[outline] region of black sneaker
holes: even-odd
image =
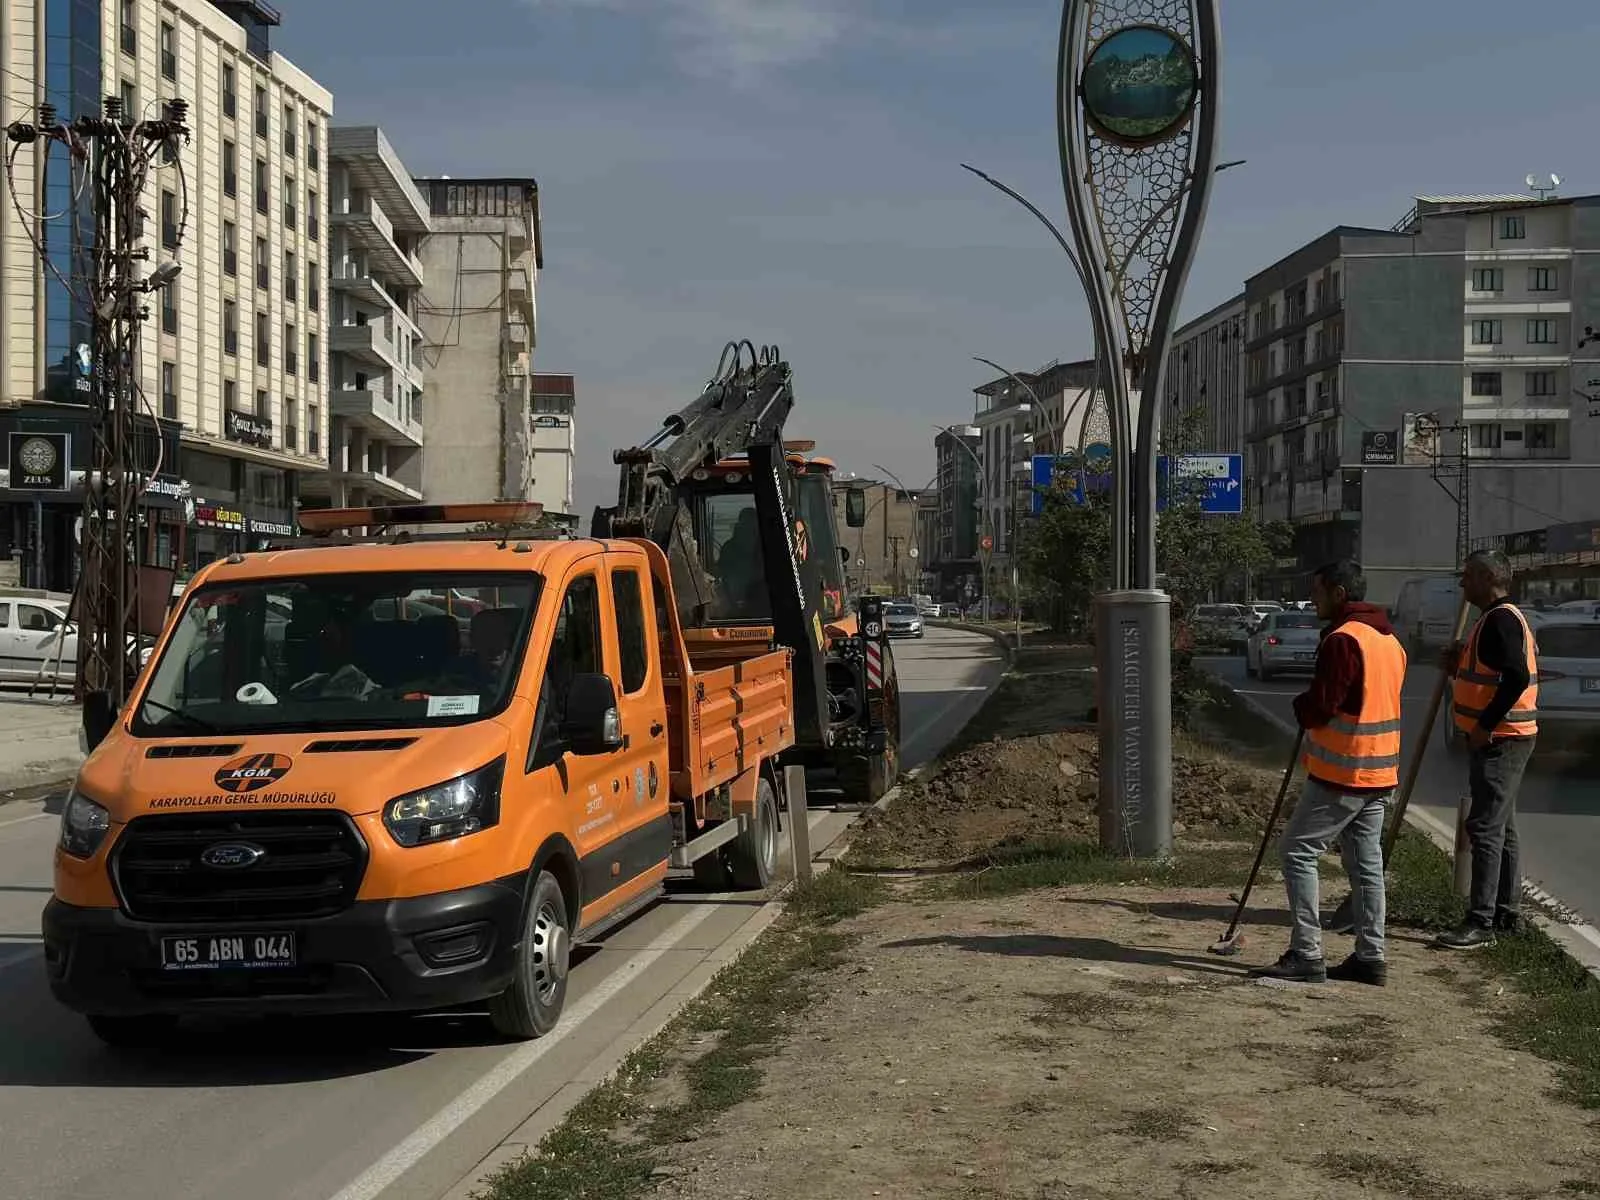
[[[1520,932],[1522,925],[1521,915],[1517,913],[1501,913],[1496,915],[1493,926],[1496,931],[1514,934]]]
[[[1380,987],[1387,986],[1387,966],[1384,960],[1363,960],[1352,955],[1326,971],[1329,980],[1361,983]]]
[[[1471,950],[1493,945],[1496,939],[1494,929],[1474,923],[1468,922],[1454,930],[1440,934],[1435,940],[1435,945],[1442,948],[1460,950]]]
[[[1273,965],[1253,969],[1250,973],[1252,977],[1277,979],[1286,981],[1310,983],[1322,983],[1327,981],[1327,972],[1324,960],[1320,957],[1312,958],[1291,950],[1282,955]]]
[[[1354,932],[1355,924],[1353,914],[1353,905],[1351,897],[1347,896],[1324,922],[1324,928],[1330,932],[1347,935]]]

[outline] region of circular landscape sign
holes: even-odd
[[[1082,73],[1080,91],[1085,113],[1097,132],[1110,139],[1132,146],[1153,144],[1172,137],[1188,120],[1198,92],[1198,69],[1193,51],[1184,40],[1170,30],[1150,25],[1131,25],[1111,33],[1090,51]]]

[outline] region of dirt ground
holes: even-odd
[[[1243,968],[1279,953],[1286,930],[1260,927],[1240,960],[1205,955],[1229,915],[1223,892],[1070,887],[997,899],[884,904],[840,926],[860,939],[766,1069],[759,1095],[686,1136],[657,1172],[657,1195],[682,1200],[887,1197],[980,1200],[1278,1200],[1391,1196],[1414,1200],[1538,1200],[1600,1194],[1600,1131],[1586,1114],[1551,1097],[1554,1074],[1544,1061],[1505,1050],[1487,1030],[1504,998],[1466,961],[1441,956],[1404,931],[1391,932],[1391,987],[1266,985],[1246,980]]]
[[[1002,842],[1049,836],[1097,837],[1098,746],[1094,727],[1085,716],[1094,703],[1092,653],[1088,648],[1044,645],[1025,649],[1015,669],[931,778],[905,784],[890,809],[865,814],[853,841],[852,862],[901,867],[942,865],[967,860]],[[1212,829],[1255,836],[1275,796],[1283,768],[1262,767],[1252,749],[1238,745],[1202,715],[1194,734],[1179,739],[1174,761],[1174,809],[1179,833]]]

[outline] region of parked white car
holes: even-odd
[[[1192,628],[1196,643],[1204,647],[1225,647],[1230,653],[1242,651],[1251,632],[1251,614],[1246,606],[1237,603],[1199,604],[1193,611]]]
[[[1530,619],[1536,640],[1539,669],[1538,719],[1542,732],[1549,726],[1553,732],[1577,734],[1600,733],[1600,615],[1560,610]]]
[[[68,618],[69,600],[26,594],[0,593],[0,682],[31,683],[40,679],[70,683],[77,675],[77,631]],[[154,641],[147,639],[141,654],[141,668],[147,663]]]
[[[1314,612],[1275,611],[1265,615],[1260,625],[1246,642],[1246,674],[1267,681],[1279,674],[1294,673],[1310,674],[1314,672],[1322,623]]]

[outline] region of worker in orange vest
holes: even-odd
[[[1312,598],[1319,616],[1325,622],[1310,688],[1294,700],[1294,712],[1304,734],[1303,764],[1308,775],[1282,842],[1282,863],[1293,926],[1290,947],[1274,964],[1252,972],[1258,976],[1312,983],[1333,979],[1385,986],[1387,979],[1385,948],[1385,888],[1381,843],[1387,805],[1397,784],[1401,750],[1401,693],[1408,660],[1383,608],[1365,602],[1366,582],[1360,564],[1340,559],[1313,572]],[[1355,952],[1331,969],[1325,966],[1318,901],[1320,856],[1337,840],[1351,885]]]
[[[1496,932],[1517,930],[1521,891],[1515,811],[1519,787],[1535,746],[1537,734],[1538,670],[1536,641],[1524,615],[1508,598],[1513,576],[1507,556],[1496,549],[1470,554],[1460,577],[1464,598],[1482,612],[1464,644],[1447,650],[1445,667],[1452,675],[1452,717],[1468,744],[1470,804],[1466,824],[1472,859],[1470,902],[1463,925],[1437,938],[1439,947],[1471,950],[1494,943]]]

